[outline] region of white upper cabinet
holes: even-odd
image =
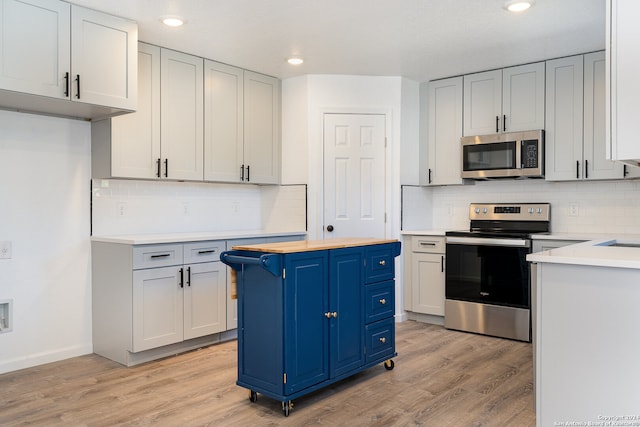
[[[535,63],[519,66],[468,75],[464,75],[464,136],[484,135],[495,133],[544,129],[544,104],[545,84],[544,63]]]
[[[163,178],[193,180],[204,180],[203,170],[204,124],[203,99],[204,95],[203,80],[203,71],[204,63],[202,58],[166,49],[161,49],[161,155],[162,169],[161,174]]]
[[[244,181],[251,183],[272,184],[279,184],[280,176],[280,81],[276,78],[248,71],[244,71]]]
[[[640,98],[640,55],[638,55],[638,46],[640,46],[640,32],[637,27],[640,19],[640,3],[632,0],[607,0],[607,64],[608,98],[610,109],[608,116],[607,135],[609,139],[607,156],[613,160],[627,161],[631,164],[637,165],[640,158],[640,145],[637,141],[637,125],[640,109],[638,102]]]
[[[0,10],[0,88],[9,90],[57,98],[68,98],[65,77],[70,71],[71,55],[70,37],[71,33],[70,14],[70,4],[61,1],[41,0],[2,0]]]
[[[568,57],[547,61],[546,131],[545,135],[546,153],[546,169],[545,176],[547,180],[582,180],[619,179],[636,177],[639,172],[636,168],[606,159],[606,135],[605,118],[606,96],[605,92],[606,80],[605,52],[595,52],[590,54]]]
[[[0,107],[84,118],[99,118],[135,110],[137,97],[137,23],[128,20],[55,0],[0,0],[0,89],[2,93]],[[26,97],[22,94],[37,95],[41,97]]]
[[[237,182],[241,180],[241,169],[243,164],[244,124],[243,118],[244,102],[244,71],[238,68],[208,60],[205,60],[205,104],[204,108],[205,138],[204,156],[205,162],[204,168],[205,180],[210,181]]]
[[[129,110],[135,110],[137,97],[137,25],[132,21],[73,5],[71,11],[72,24],[71,35],[72,57],[71,67],[73,83],[71,92],[73,100],[84,103],[107,106]]]
[[[441,185],[462,184],[461,171],[461,152],[462,122],[463,118],[462,105],[463,77],[455,77],[447,79],[428,82],[428,123],[427,156],[421,153],[420,164],[424,165],[426,156],[426,167],[421,167],[420,178],[422,185]]]

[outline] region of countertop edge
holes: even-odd
[[[606,244],[617,240],[616,238],[592,240],[563,247],[540,252],[527,255],[527,261],[538,263],[562,264],[569,265],[635,269],[640,269],[640,251],[636,248],[612,247]]]
[[[291,232],[269,232],[249,231],[251,232],[239,231],[236,232],[231,231],[227,232],[204,232],[170,233],[145,234],[133,235],[97,235],[91,236],[91,242],[97,242],[112,243],[133,245],[154,244],[222,240],[228,240],[252,238],[295,236],[307,236],[307,231]]]

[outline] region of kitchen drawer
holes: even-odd
[[[394,260],[393,245],[389,244],[382,245],[377,245],[367,246],[365,250],[365,283],[372,283],[386,280],[394,279]]]
[[[368,285],[365,286],[365,323],[370,323],[387,318],[393,317],[395,304],[394,297],[395,292],[393,279],[392,280],[382,282]]]
[[[393,357],[394,353],[394,343],[395,337],[394,318],[389,318],[367,325],[366,326],[365,337],[366,351],[366,363],[370,362],[385,356]]]
[[[412,236],[412,251],[415,252],[440,253],[445,253],[445,237],[427,236]]]
[[[226,241],[206,241],[202,242],[184,243],[184,264],[198,263],[220,261],[220,254],[226,250]]]
[[[183,263],[183,244],[161,244],[159,245],[146,245],[134,246],[133,251],[133,269],[142,269],[160,267],[166,266],[179,265]]]

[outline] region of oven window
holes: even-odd
[[[446,275],[445,294],[447,299],[502,305],[524,308],[530,308],[530,267],[525,256],[530,252],[530,248],[519,248],[499,246],[466,245],[461,244],[446,244]]]
[[[486,144],[463,145],[463,171],[469,171],[495,170],[504,169],[512,169],[516,168],[516,141],[505,142]]]

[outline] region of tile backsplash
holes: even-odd
[[[407,186],[403,187],[403,230],[430,229],[444,229],[448,230],[465,229],[469,227],[468,211],[470,202],[551,202],[551,232],[586,233],[633,233],[640,234],[640,180],[616,181],[552,182],[533,180],[496,180],[494,181],[479,181],[472,185],[435,187],[419,187]]]
[[[306,231],[306,185],[277,186],[145,181],[121,180],[98,180],[92,181],[92,235],[140,234],[209,231],[258,231],[275,232]]]

